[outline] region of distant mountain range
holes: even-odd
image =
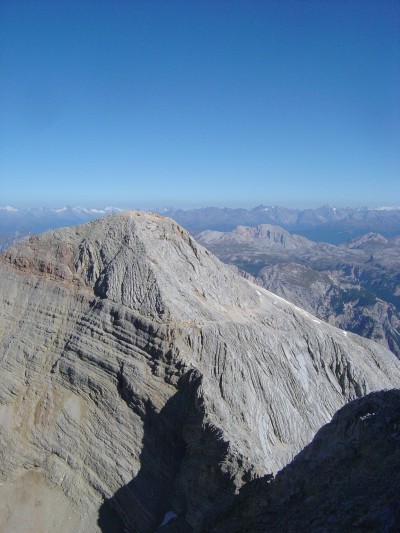
[[[33,233],[37,233],[45,231],[48,229],[55,229],[59,227],[75,225],[82,223],[121,211],[121,209],[113,207],[97,208],[88,208],[76,206],[66,206],[59,208],[37,207],[20,209],[10,206],[0,206],[0,233],[20,231],[27,231]]]
[[[60,227],[72,226],[87,222],[111,214],[121,211],[121,209],[115,207],[95,208],[88,208],[76,206],[67,206],[60,208],[37,207],[20,209],[10,206],[0,206],[0,252],[15,242],[33,234],[41,233],[49,229],[56,229]]]
[[[369,208],[365,207],[353,208],[338,208],[328,205],[313,209],[294,209],[285,207],[261,205],[250,209],[209,207],[194,209],[159,208],[152,210],[172,218],[192,233],[198,233],[205,230],[230,231],[240,225],[247,226],[254,226],[262,224],[272,224],[315,241],[337,244],[370,232],[377,232],[388,238],[400,235],[400,206]],[[50,229],[79,224],[123,210],[117,207],[91,208],[72,206],[57,208],[40,207],[20,209],[10,206],[2,206],[0,210],[0,234],[12,234],[17,231],[21,232],[39,233]]]
[[[263,224],[270,224],[279,226],[289,231],[316,241],[337,244],[362,235],[369,232],[378,232],[387,237],[393,237],[400,234],[400,206],[369,208],[365,207],[353,208],[337,208],[330,205],[325,205],[315,209],[293,209],[275,206],[265,206],[261,205],[251,209],[234,209],[213,207],[187,210],[175,209],[166,209],[159,212],[163,214],[169,216],[193,233],[200,232],[208,229],[222,231],[232,231],[237,225],[252,226]]]

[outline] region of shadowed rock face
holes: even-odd
[[[36,481],[38,501],[45,502],[49,487],[59,495],[57,512],[46,511],[48,520],[40,526],[42,531],[109,531],[122,529],[143,532],[156,530],[169,510],[175,512],[198,532],[210,526],[220,510],[228,507],[238,487],[253,476],[274,472],[286,465],[340,406],[371,391],[400,385],[400,363],[385,349],[365,339],[338,330],[239,276],[200,246],[176,223],[153,214],[126,212],[81,226],[53,231],[14,245],[0,256],[0,350],[1,372],[0,399],[0,474],[6,507],[0,507],[0,524],[5,528],[24,529],[24,515],[10,512],[16,505],[15,486],[23,486],[27,473]],[[27,498],[30,521],[41,506]]]
[[[390,390],[371,394],[361,399],[353,401],[336,413],[331,422],[319,430],[312,442],[287,466],[274,478],[262,478],[249,483],[243,487],[233,507],[212,531],[216,533],[246,531],[296,532],[301,531],[368,531],[397,532],[400,521],[400,457],[399,453],[400,439],[400,390]]]

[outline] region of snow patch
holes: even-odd
[[[400,210],[400,206],[380,206],[382,207],[377,207],[371,210],[380,211],[395,211]]]
[[[297,310],[303,314],[307,316],[310,316],[310,314],[306,311],[304,309],[297,307],[299,306],[294,306],[296,310]]]
[[[166,525],[172,520],[176,518],[177,518],[177,514],[176,514],[172,511],[170,511],[166,513],[162,523],[161,523],[160,527],[162,527]]]
[[[18,209],[8,205],[0,207],[0,210],[8,212],[14,212],[18,211]]]

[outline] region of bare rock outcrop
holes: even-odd
[[[57,512],[48,511],[40,531],[123,531],[154,532],[169,510],[184,518],[195,531],[202,531],[212,523],[217,513],[230,504],[236,490],[248,479],[280,470],[309,442],[317,430],[346,402],[383,388],[400,386],[400,366],[393,354],[374,343],[325,324],[312,315],[240,277],[199,245],[176,222],[151,213],[125,212],[77,227],[55,230],[14,245],[0,256],[0,350],[1,372],[0,399],[0,477],[4,505],[0,507],[0,530],[23,530],[25,514],[31,521],[42,519],[39,510],[48,507],[49,489],[57,500]],[[15,490],[29,483],[35,487],[35,498],[27,498],[23,514]]]

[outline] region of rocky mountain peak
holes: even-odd
[[[239,276],[200,246],[174,221],[151,213],[123,212],[85,225],[52,231],[12,246],[0,258],[0,349],[1,371],[0,404],[0,503],[0,530],[23,531],[28,523],[38,531],[94,532],[110,531],[109,524],[120,524],[120,530],[154,532],[169,511],[179,516],[195,531],[206,531],[216,515],[230,503],[241,484],[256,476],[277,472],[312,439],[317,430],[345,403],[377,389],[397,387],[400,382],[400,364],[390,352],[372,342],[325,324],[309,313]],[[19,496],[26,486],[24,507]]]
[[[280,227],[268,224],[261,224],[253,227],[243,226],[238,226],[230,232],[221,232],[208,230],[201,233],[197,236],[197,240],[206,246],[233,246],[237,247],[239,245],[244,246],[248,245],[256,247],[262,250],[276,249],[289,250],[294,250],[298,249],[305,250],[312,248],[314,243],[305,238],[298,235],[294,235]]]
[[[32,237],[26,242],[16,244],[5,252],[2,260],[33,276],[44,277],[68,286],[85,287],[92,290],[96,296],[124,305],[154,319],[165,321],[201,321],[226,316],[236,310],[257,305],[258,296],[243,283],[234,282],[232,271],[195,242],[188,232],[171,219],[156,214],[136,211],[125,211],[90,223],[86,226],[80,226],[47,232],[39,237]],[[234,283],[235,291],[229,290]]]

